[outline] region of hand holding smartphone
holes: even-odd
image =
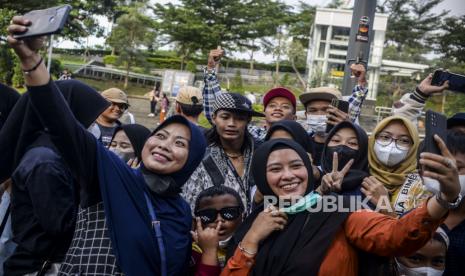
[[[348,113],[349,109],[349,102],[342,100],[336,99],[338,98],[333,98],[331,102],[331,106],[335,107],[341,111],[345,113]],[[334,126],[335,125],[327,124],[326,131],[326,133],[329,133]]]
[[[425,137],[424,141],[425,145],[425,152],[428,152],[436,154],[441,155],[441,152],[435,140],[434,139],[434,135],[438,135],[444,142],[447,142],[447,120],[446,116],[440,113],[435,112],[431,110],[426,111],[425,130]]]
[[[452,91],[465,93],[465,76],[458,74],[457,74],[442,70],[436,70],[433,75],[432,82],[431,80],[431,85],[438,86],[439,86],[443,85],[445,81],[449,81],[449,85],[448,89]]]
[[[42,36],[59,33],[63,29],[69,15],[71,9],[71,5],[62,5],[64,6],[59,6],[41,10],[35,10],[27,13],[23,15],[24,19],[30,20],[31,24],[27,28],[26,32],[15,34],[13,37],[16,39],[22,39]]]

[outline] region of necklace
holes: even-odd
[[[242,152],[241,154],[234,155],[232,154],[229,154],[225,152],[226,156],[230,157],[228,158],[236,159],[243,156]]]

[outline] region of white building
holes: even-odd
[[[352,10],[344,9],[339,9],[317,8],[314,22],[312,39],[310,39],[307,64],[309,83],[314,77],[326,75],[335,80],[343,78],[349,39],[350,30],[352,19]],[[388,19],[388,15],[376,13],[374,21],[370,26],[374,31],[373,36],[368,64],[369,72],[368,78],[369,88],[369,92],[368,99],[376,99],[377,94],[379,78],[381,74],[389,74],[401,76],[414,76],[419,72],[423,72],[429,66],[420,64],[386,60],[382,59],[386,31]]]

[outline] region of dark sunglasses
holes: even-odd
[[[117,107],[121,110],[125,110],[128,109],[129,105],[128,107],[128,104],[124,103],[120,103],[112,102],[110,103],[114,106],[119,106]]]
[[[200,218],[202,222],[202,223],[207,224],[215,222],[215,221],[219,212],[222,218],[229,221],[237,219],[241,214],[242,213],[242,209],[239,205],[234,207],[226,207],[219,210],[213,209],[214,208],[200,210],[200,211],[195,212],[195,216]]]

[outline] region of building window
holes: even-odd
[[[324,58],[325,56],[325,49],[326,43],[322,42],[321,41],[319,45],[318,56],[320,58]]]

